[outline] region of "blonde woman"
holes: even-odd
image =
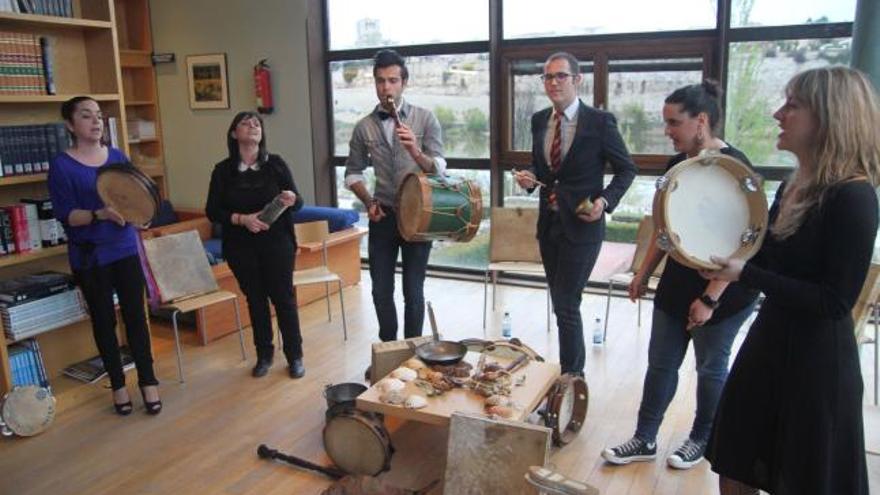
[[[852,68],[830,67],[806,71],[795,76],[786,87],[786,102],[774,115],[781,129],[776,147],[793,152],[799,162],[790,179],[780,187],[770,213],[771,229],[758,255],[750,261],[718,258],[723,269],[702,274],[709,279],[735,281],[762,291],[767,297],[735,360],[720,401],[706,455],[720,476],[721,494],[758,494],[758,488],[772,494],[868,494],[862,412],[863,386],[851,312],[867,274],[878,224],[878,203],[876,193],[880,163],[880,116],[877,95],[864,75]]]

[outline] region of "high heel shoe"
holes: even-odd
[[[151,415],[157,415],[161,412],[162,408],[162,401],[158,400],[153,402],[147,401],[145,393],[143,387],[140,387],[140,389],[144,405],[147,413]]]
[[[114,399],[113,405],[116,413],[122,416],[126,416],[132,413],[133,409],[133,405],[130,399],[126,402],[122,403],[116,403],[115,392],[113,390],[114,394],[113,401]]]

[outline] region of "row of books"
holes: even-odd
[[[72,144],[67,130],[63,122],[32,125],[14,125],[0,126],[0,176],[24,175],[47,172],[49,168],[51,159],[56,155],[66,150]]]
[[[0,206],[0,255],[22,254],[65,243],[66,239],[62,224],[54,218],[51,201],[47,199],[22,199],[21,203],[5,206]]]
[[[35,385],[48,388],[49,384],[47,373],[43,361],[38,342],[34,339],[27,339],[23,341],[13,344],[8,347],[9,364],[11,369],[12,381],[13,386],[20,386]]]
[[[73,17],[73,4],[72,0],[0,0],[0,12],[8,12],[55,16],[64,17]]]
[[[42,37],[29,33],[0,31],[0,94],[15,95],[33,95],[56,94],[54,79],[54,64],[51,40],[47,37]]]

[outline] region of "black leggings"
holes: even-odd
[[[115,288],[126,331],[126,336],[138,373],[138,383],[140,387],[158,384],[153,368],[150,340],[144,305],[145,284],[139,258],[135,255],[115,261],[107,265],[75,271],[76,280],[84,295],[90,314],[95,342],[110,379],[112,388],[116,390],[125,387],[125,378],[122,366],[116,330],[117,319],[113,301],[113,294]]]

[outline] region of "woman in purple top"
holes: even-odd
[[[96,183],[98,168],[111,163],[128,162],[127,157],[119,150],[102,144],[104,129],[102,114],[97,102],[88,96],[77,96],[62,104],[61,112],[73,140],[73,146],[53,159],[48,176],[48,186],[56,218],[63,223],[69,242],[68,249],[70,266],[83,293],[90,313],[95,342],[111,382],[115,411],[121,415],[131,414],[133,407],[126,386],[116,332],[116,314],[113,297],[115,290],[125,326],[127,339],[138,371],[138,382],[146,410],[150,415],[158,414],[162,408],[155,375],[144,306],[145,285],[138,254],[136,229],[115,210],[104,205],[97,192]]]

